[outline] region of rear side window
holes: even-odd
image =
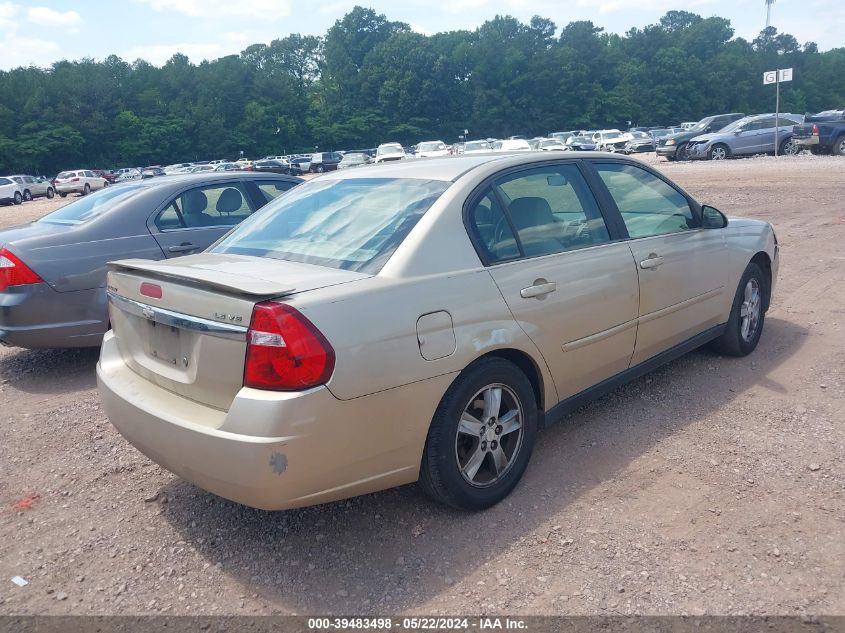
[[[254,211],[239,183],[227,183],[190,189],[180,194],[168,204],[155,220],[156,227],[161,231],[180,229],[187,229],[220,226],[234,226],[241,222]]]
[[[13,182],[7,178],[0,178],[0,185],[8,185],[13,184]]]
[[[633,165],[621,163],[600,163],[594,165],[614,200],[622,216],[630,237],[639,238],[681,232],[697,228],[697,222],[686,198],[666,182],[649,172]]]
[[[477,243],[487,261],[497,262],[515,258],[520,256],[520,251],[510,223],[496,197],[489,188],[486,193],[472,208],[469,213],[469,220],[471,228],[475,235]]]
[[[139,184],[120,184],[112,187],[105,188],[91,195],[81,198],[38,220],[39,223],[47,223],[73,225],[81,224],[98,216],[135,195],[144,187]]]
[[[497,180],[494,186],[498,198],[506,207],[505,211],[512,231],[516,231],[516,239],[519,255],[527,257],[546,255],[609,242],[610,238],[603,218],[591,192],[577,167],[571,164],[539,167],[514,173]],[[496,243],[494,255],[509,254],[506,242]],[[497,228],[493,236],[497,241],[503,237],[502,229]]]
[[[287,191],[294,187],[297,183],[285,181],[254,181],[268,203]]]

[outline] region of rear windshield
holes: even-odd
[[[75,172],[62,172],[58,174],[57,178],[67,178],[76,176],[78,174]]]
[[[72,225],[82,224],[100,215],[114,205],[133,196],[141,190],[144,186],[140,184],[118,184],[81,198],[38,220],[39,223],[46,223]]]
[[[264,207],[211,248],[210,252],[266,257],[376,274],[423,215],[448,187],[448,182],[417,179],[358,178],[338,180],[315,180],[298,187]]]

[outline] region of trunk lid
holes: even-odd
[[[136,373],[157,385],[197,402],[226,411],[243,384],[246,335],[254,305],[259,302],[370,277],[366,274],[267,258],[203,253],[168,261],[124,260],[112,263],[108,278],[111,323],[123,361]]]

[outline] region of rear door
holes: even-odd
[[[697,212],[683,193],[651,171],[630,163],[596,161],[593,165],[622,218],[630,238],[628,244],[633,255],[639,280],[639,323],[635,349],[631,364],[635,365],[709,328],[724,322],[726,316],[723,311],[727,271],[725,231],[701,229]]]
[[[475,245],[516,320],[542,353],[553,376],[560,398],[565,399],[627,368],[635,343],[638,308],[637,274],[630,251],[625,243],[613,241],[613,229],[609,228],[577,163],[567,161],[510,172],[493,181],[470,205],[467,218]]]
[[[204,250],[255,211],[256,207],[241,182],[237,178],[230,181],[220,182],[187,188],[166,202],[150,219],[148,227],[167,258],[199,252]]]

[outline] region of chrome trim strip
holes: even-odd
[[[563,344],[562,349],[566,353],[606,339],[628,330],[638,325],[638,319],[634,319],[600,332]]]
[[[724,287],[722,286],[678,303],[641,316],[638,323],[643,324],[662,317],[677,311],[684,309],[701,302],[717,296],[724,292]]]
[[[216,337],[242,341],[246,340],[247,327],[224,323],[180,313],[136,301],[116,294],[108,291],[108,300],[123,311],[138,317],[168,326],[201,332],[201,333]]]

